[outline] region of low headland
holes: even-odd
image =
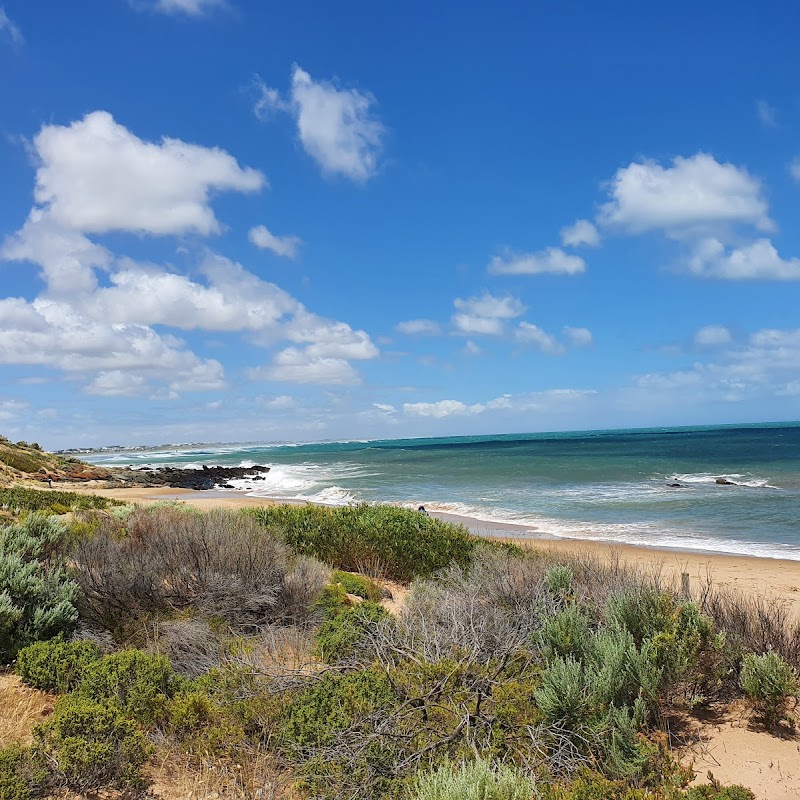
[[[0,646],[8,671],[0,677],[0,800],[104,792],[104,796],[330,798],[454,800],[479,796],[501,800],[781,800],[800,797],[800,740],[796,737],[800,626],[800,562],[529,537],[524,530],[382,506],[323,508],[159,482],[160,474],[132,480],[24,445],[0,444]],[[191,470],[219,486],[225,477]]]

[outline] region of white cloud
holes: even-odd
[[[515,333],[515,337],[519,342],[532,345],[542,352],[553,355],[564,353],[565,348],[556,338],[546,332],[537,325],[522,321],[518,326]]]
[[[180,274],[167,272],[157,266],[143,265],[124,258],[109,274],[110,286],[98,289],[82,301],[83,311],[93,319],[154,325],[158,324],[185,329],[232,331],[270,332],[278,337],[282,325],[287,324],[297,315],[308,315],[301,303],[276,285],[263,281],[228,259],[209,254],[200,266],[208,281],[205,285]]]
[[[498,296],[485,291],[480,295],[464,299],[458,298],[454,300],[454,306],[460,311],[471,316],[502,319],[511,319],[525,312],[525,307],[520,300],[510,295]]]
[[[578,403],[597,394],[596,390],[562,389],[554,389],[541,392],[526,393],[518,395],[506,394],[482,403],[467,404],[457,400],[444,400],[433,402],[405,403],[402,410],[407,416],[425,417],[440,419],[450,416],[479,415],[493,412],[508,413],[531,412],[545,412],[563,408],[565,405]]]
[[[563,333],[573,347],[585,347],[590,346],[593,342],[593,336],[590,330],[584,327],[578,327],[564,326]]]
[[[195,387],[201,382],[204,387],[224,388],[224,372],[221,364],[214,359],[203,360],[184,347],[183,343],[171,336],[159,334],[147,326],[136,324],[112,324],[88,319],[70,305],[40,298],[30,303],[20,298],[0,299],[0,363],[38,365],[58,368],[68,373],[83,374],[124,372],[176,386]],[[111,378],[102,378],[96,388],[107,387]]]
[[[777,110],[765,100],[762,99],[757,101],[756,106],[756,113],[759,120],[764,126],[771,128],[775,128],[778,126],[777,119]]]
[[[800,157],[796,157],[792,162],[790,166],[790,173],[794,179],[800,181]]]
[[[104,396],[131,396],[143,394],[147,391],[147,383],[144,376],[117,370],[113,370],[98,373],[85,389],[88,394]]]
[[[713,361],[696,363],[689,368],[673,372],[651,373],[637,377],[636,385],[642,388],[659,392],[681,391],[684,399],[688,399],[687,390],[693,390],[699,396],[735,402],[746,397],[784,395],[791,393],[789,388],[800,372],[800,329],[762,329],[751,334],[745,343],[738,345],[724,342],[724,327],[710,326],[721,330],[707,334],[709,340],[717,339],[719,348]]]
[[[730,280],[778,280],[783,281],[800,280],[800,259],[793,257],[789,259],[782,259],[769,239],[761,238],[749,244],[729,249],[718,239],[709,236],[697,242],[688,260],[688,269],[694,276]]]
[[[598,231],[594,224],[585,219],[578,219],[572,225],[563,227],[560,232],[561,236],[562,245],[572,247],[586,246],[595,247],[599,246],[600,242],[600,236]]]
[[[527,309],[520,300],[510,295],[496,296],[484,291],[482,295],[472,297],[464,299],[458,297],[454,301],[454,305],[458,312],[452,316],[453,325],[458,333],[482,335],[501,335],[505,329],[505,321],[521,315]]]
[[[430,417],[439,419],[453,415],[461,415],[470,413],[470,407],[460,401],[452,400],[442,400],[434,403],[421,402],[419,403],[405,403],[403,406],[404,413],[411,416]]]
[[[35,201],[60,228],[87,233],[100,233],[117,230],[156,234],[175,234],[191,232],[207,235],[218,231],[220,227],[209,204],[211,191],[255,192],[265,185],[263,173],[250,168],[241,168],[232,156],[219,148],[208,148],[165,137],[159,144],[141,140],[103,111],[95,111],[68,126],[45,125],[33,141],[40,164],[36,174]]]
[[[156,0],[147,3],[140,0],[131,0],[131,5],[135,8],[151,10],[170,15],[183,15],[193,17],[203,16],[218,8],[227,6],[227,0]]]
[[[467,340],[464,346],[463,351],[465,355],[471,356],[475,356],[480,355],[482,351],[481,347],[471,340]]]
[[[731,333],[727,327],[720,325],[708,325],[696,331],[694,337],[695,344],[704,347],[713,347],[728,344],[732,341]]]
[[[502,320],[494,318],[479,317],[471,316],[467,314],[455,314],[452,318],[452,322],[459,333],[470,335],[501,335],[504,331],[504,325]]]
[[[266,407],[276,410],[286,410],[294,408],[296,404],[295,400],[290,395],[280,395],[271,399],[265,403]]]
[[[394,405],[389,404],[381,403],[373,403],[373,407],[386,414],[395,414],[397,410]]]
[[[491,259],[487,269],[490,274],[503,275],[529,275],[550,273],[571,275],[585,272],[585,261],[578,256],[566,253],[561,248],[549,247],[544,250],[532,253],[519,253],[509,250],[503,251],[502,255],[496,255]]]
[[[107,268],[112,260],[112,254],[107,249],[92,242],[79,232],[65,230],[59,226],[45,213],[38,209],[33,209],[21,229],[6,239],[0,250],[0,258],[11,261],[27,261],[37,264],[42,268],[49,293],[56,296],[67,297],[94,290],[98,286],[94,268]]]
[[[348,361],[342,358],[310,356],[306,351],[292,346],[277,353],[271,366],[250,370],[248,374],[251,379],[263,379],[300,384],[345,385],[360,383],[360,376]]]
[[[395,327],[396,331],[402,334],[409,335],[437,335],[441,333],[441,327],[437,322],[427,319],[415,319],[398,323]]]
[[[249,241],[257,247],[261,249],[268,249],[277,255],[291,259],[296,259],[302,241],[299,237],[293,236],[277,236],[273,234],[264,226],[260,225],[250,229],[248,236]]]
[[[608,185],[610,200],[601,207],[598,219],[605,225],[618,227],[632,233],[660,230],[677,233],[700,228],[741,223],[755,226],[762,231],[774,230],[774,223],[769,219],[767,204],[762,195],[761,184],[743,168],[729,163],[719,163],[709,154],[699,153],[689,158],[675,157],[671,166],[665,167],[654,161],[648,160],[619,169]]]
[[[256,115],[263,119],[273,111],[288,110],[295,119],[301,143],[306,152],[317,162],[324,174],[344,176],[358,183],[364,183],[374,175],[377,169],[385,130],[381,122],[372,115],[373,96],[355,89],[340,89],[328,81],[314,81],[308,73],[295,64],[292,74],[288,100],[283,100],[276,90],[258,82],[259,96],[255,108]]]
[[[3,7],[0,7],[0,35],[6,34],[14,44],[22,44],[24,40],[20,30],[7,15]]]
[[[240,169],[233,158],[223,151],[201,148],[167,139],[160,145],[147,144],[117,124],[109,115],[99,111],[68,127],[48,126],[34,140],[41,163],[37,173],[37,203],[20,231],[7,238],[0,251],[1,259],[33,262],[41,268],[46,289],[33,302],[13,297],[0,301],[0,363],[46,365],[77,376],[91,393],[112,396],[149,393],[155,383],[167,387],[170,393],[217,390],[225,385],[222,364],[198,357],[178,338],[153,327],[245,333],[252,343],[270,348],[281,341],[296,344],[279,352],[270,368],[280,379],[300,382],[355,383],[359,378],[349,361],[376,358],[379,350],[365,332],[315,314],[288,293],[222,257],[206,251],[198,266],[199,278],[118,256],[87,238],[93,232],[119,230],[159,233],[209,232],[218,225],[209,204],[211,188],[255,188],[264,181],[260,173]]]

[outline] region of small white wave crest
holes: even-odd
[[[750,488],[760,488],[775,489],[780,488],[770,483],[768,479],[749,474],[735,473],[714,473],[705,472],[701,473],[695,473],[675,474],[668,479],[681,484],[694,485],[732,485]]]

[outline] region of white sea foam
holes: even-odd
[[[751,474],[731,473],[693,473],[677,474],[668,479],[682,484],[699,485],[717,485],[721,481],[728,481],[732,484],[739,486],[750,488],[762,488],[775,489],[780,488],[770,483],[768,479],[755,476]]]
[[[339,506],[351,505],[358,503],[358,499],[352,493],[340,486],[332,486],[324,489],[308,498],[312,502],[324,505]]]
[[[750,541],[724,538],[686,531],[670,531],[660,524],[636,523],[619,524],[565,520],[536,515],[528,515],[502,508],[494,509],[461,503],[440,503],[431,501],[423,503],[429,512],[457,517],[476,533],[489,536],[513,533],[534,538],[555,538],[584,540],[649,547],[787,559],[800,561],[800,548],[782,543]],[[404,502],[404,507],[414,507]]]

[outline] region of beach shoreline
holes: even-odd
[[[691,585],[698,587],[710,577],[716,586],[740,592],[754,598],[776,598],[785,603],[794,617],[800,620],[800,561],[763,556],[708,552],[670,547],[644,546],[586,539],[537,535],[524,526],[507,523],[491,523],[447,513],[432,511],[432,515],[446,521],[464,524],[475,534],[486,538],[512,542],[524,548],[571,556],[589,555],[603,559],[619,558],[622,562],[634,564],[645,570],[659,570],[666,579],[680,583],[682,575],[688,574]],[[218,508],[254,508],[286,503],[284,500],[220,490],[200,491],[167,487],[103,488],[90,482],[85,484],[62,484],[52,488],[83,493],[90,493],[134,503],[147,503],[175,501],[203,509]]]

